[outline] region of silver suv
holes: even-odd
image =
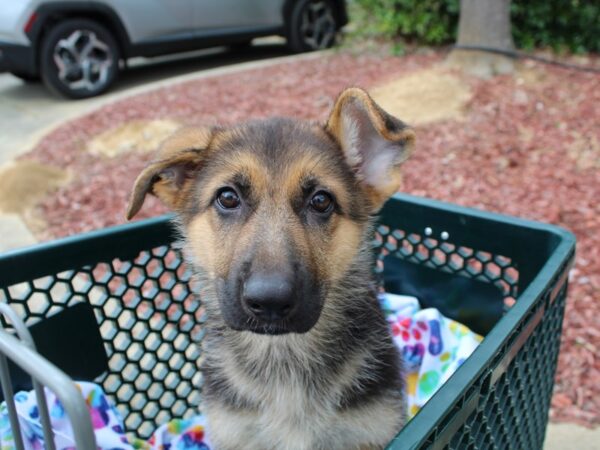
[[[284,35],[291,50],[297,52],[326,48],[333,45],[337,31],[347,23],[345,0],[2,0],[0,6],[0,72],[7,71],[29,82],[40,78],[49,88],[71,98],[83,98],[101,94],[114,82],[119,70],[119,62],[135,56],[153,56],[220,45],[246,45],[255,37],[271,35]]]

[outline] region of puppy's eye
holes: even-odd
[[[239,208],[241,201],[237,193],[231,188],[222,188],[218,193],[216,199],[218,206],[222,208],[227,210]]]
[[[324,191],[320,191],[315,193],[312,198],[310,202],[310,206],[311,206],[313,210],[319,213],[326,213],[330,211],[333,207],[334,202],[331,195]]]

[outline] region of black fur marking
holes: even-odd
[[[358,406],[363,405],[374,399],[394,393],[398,395],[402,392],[403,384],[397,375],[401,373],[401,365],[397,350],[391,342],[389,347],[373,354],[372,360],[367,362],[368,366],[365,366],[357,375],[354,385],[348,388],[342,393],[339,409],[344,410],[354,408]]]

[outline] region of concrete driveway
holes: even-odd
[[[285,56],[289,54],[281,39],[275,38],[259,39],[252,47],[236,52],[223,48],[218,48],[152,59],[137,58],[130,61],[129,69],[121,73],[116,85],[105,95],[94,98],[74,101],[58,97],[46,90],[42,83],[25,83],[9,74],[0,74],[0,165],[27,151],[49,130],[60,123],[121,97],[152,88],[171,79],[197,75],[204,70],[234,65],[241,63]]]

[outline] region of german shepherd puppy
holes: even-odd
[[[371,244],[374,216],[400,185],[400,167],[413,149],[414,133],[403,122],[385,113],[362,89],[349,88],[339,96],[325,126],[282,118],[263,120],[225,128],[184,128],[164,142],[156,159],[137,177],[126,216],[131,219],[141,208],[147,193],[152,193],[177,213],[185,253],[201,284],[208,319],[203,344],[203,410],[208,420],[210,440],[217,450],[262,449],[319,450],[382,449],[402,427],[405,421],[404,385],[400,358],[376,297]]]

